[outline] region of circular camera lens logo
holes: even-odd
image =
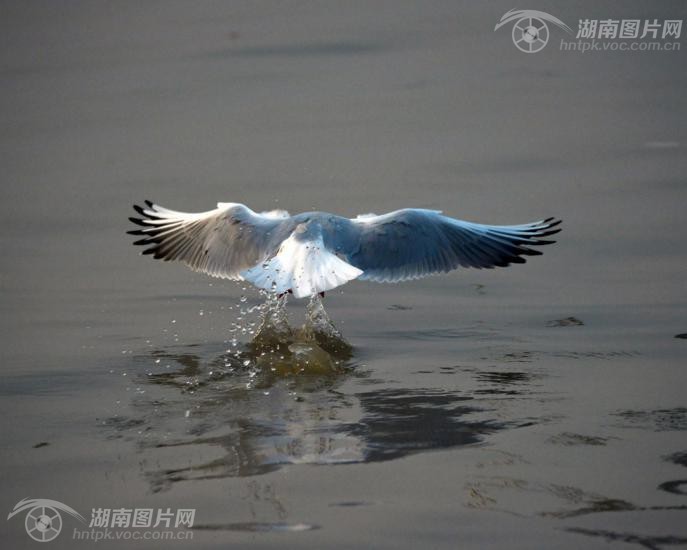
[[[536,53],[545,47],[549,39],[549,29],[545,22],[538,18],[529,17],[518,20],[513,27],[512,34],[513,42],[518,49],[526,53]]]
[[[8,516],[9,519],[20,512],[28,510],[25,520],[25,528],[28,535],[37,542],[48,542],[53,540],[60,534],[63,524],[62,518],[58,510],[65,512],[85,523],[87,522],[80,514],[70,507],[58,501],[46,499],[30,499],[26,498],[15,505],[14,509]]]
[[[564,23],[555,17],[547,13],[535,10],[511,10],[503,15],[500,21],[495,27],[495,31],[507,23],[514,22],[512,33],[512,39],[515,46],[521,51],[525,53],[536,53],[540,51],[547,45],[550,35],[549,28],[546,21],[554,24],[572,34],[572,30]]]
[[[25,526],[28,535],[35,540],[41,542],[47,542],[52,540],[58,536],[62,528],[62,519],[58,511],[51,507],[42,506],[31,509],[28,513],[25,519]]]

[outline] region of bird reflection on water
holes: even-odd
[[[201,345],[158,350],[134,360],[147,366],[159,359],[159,370],[148,373],[133,403],[135,418],[117,423],[115,437],[134,437],[150,464],[157,464],[156,470],[144,472],[154,491],[167,490],[174,482],[256,475],[275,470],[286,464],[338,464],[390,460],[421,451],[477,443],[482,436],[503,427],[492,421],[469,420],[465,417],[480,409],[470,405],[472,397],[444,389],[379,387],[367,384],[366,373],[356,359],[355,352],[330,322],[317,296],[309,305],[306,325],[295,330],[289,325],[282,302],[274,301],[263,310],[261,326],[252,341],[225,351]]]

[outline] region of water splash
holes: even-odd
[[[262,305],[261,318],[258,328],[251,344],[256,349],[267,349],[278,351],[288,347],[288,343],[292,341],[294,337],[294,332],[289,323],[288,315],[286,309],[288,295],[277,296],[275,293],[269,293],[265,292],[266,300]]]
[[[266,299],[261,308],[261,319],[254,338],[247,346],[247,355],[253,358],[257,368],[279,374],[302,373],[332,373],[341,370],[345,361],[352,357],[352,348],[332,323],[324,309],[320,296],[313,297],[308,305],[305,324],[296,330],[290,326],[286,308],[288,295],[279,296],[274,293],[265,293]]]
[[[332,322],[324,308],[324,305],[319,295],[313,295],[309,301],[306,312],[306,322],[300,330],[304,338],[316,341],[322,348],[332,353],[338,353],[350,356],[352,351],[352,347],[344,338]]]

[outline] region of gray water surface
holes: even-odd
[[[2,503],[7,514],[23,498],[49,498],[66,503],[89,519],[93,508],[195,508],[193,547],[408,548],[670,548],[686,544],[687,416],[685,361],[687,333],[684,207],[687,202],[687,108],[685,52],[560,52],[563,30],[552,28],[552,42],[540,54],[522,54],[511,43],[510,28],[492,31],[510,3],[396,2],[307,4],[268,2],[8,2],[0,9],[1,231],[0,299],[2,332]],[[148,198],[176,210],[207,211],[219,201],[243,202],[254,209],[322,210],[348,216],[412,206],[442,210],[449,216],[486,223],[522,223],[556,215],[565,221],[557,242],[525,265],[495,270],[470,270],[394,285],[354,282],[326,295],[326,309],[353,349],[332,357],[333,370],[279,373],[257,368],[249,346],[258,312],[247,313],[233,332],[240,312],[263,303],[256,291],[140,256],[126,234],[132,203]],[[583,18],[687,19],[683,2],[549,3],[541,7],[574,27]],[[33,548],[21,514],[0,525],[3,548]],[[63,514],[64,530],[49,548],[92,547],[71,538],[78,521]],[[189,547],[186,541],[127,542],[135,548]],[[294,328],[303,323],[305,302],[292,300],[288,308]]]

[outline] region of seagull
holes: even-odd
[[[132,244],[145,247],[142,254],[166,261],[179,260],[196,271],[220,278],[246,281],[257,287],[283,296],[289,293],[299,299],[321,295],[354,279],[386,283],[394,283],[451,271],[461,267],[484,268],[503,267],[527,261],[522,256],[542,255],[540,251],[529,247],[555,243],[543,238],[559,232],[561,221],[551,218],[520,225],[484,225],[451,218],[436,210],[408,208],[381,215],[367,214],[351,219],[324,212],[306,212],[292,216],[283,209],[257,213],[240,203],[218,203],[216,209],[200,213],[177,212],[145,200],[145,206],[133,205],[140,217],[129,218],[138,228],[127,233],[143,237]]]

